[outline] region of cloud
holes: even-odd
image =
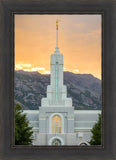
[[[38,67],[35,67],[31,68],[31,71],[39,71],[37,70],[41,71],[44,71],[45,69],[46,68]]]
[[[24,64],[20,63],[22,64],[16,64],[15,67],[16,70],[24,69],[26,66],[26,68],[30,68],[31,66],[31,64]]]
[[[41,70],[45,70],[45,68],[40,67],[36,67],[36,69]]]
[[[64,67],[63,69],[65,70],[68,69]]]
[[[42,67],[33,67],[33,65],[29,64],[25,64],[21,63],[19,64],[15,64],[15,69],[17,70],[21,70],[21,69],[25,71],[44,71],[46,69]]]
[[[50,74],[52,72],[48,71],[44,71],[45,74]]]
[[[76,69],[72,71],[78,73],[79,71],[80,70]]]
[[[31,67],[31,64],[20,64],[21,66],[26,67]]]
[[[16,67],[14,68],[19,69],[23,69],[23,67],[19,64],[18,64],[14,66]]]
[[[28,71],[29,73],[30,69],[23,69],[24,71]]]
[[[37,69],[35,68],[31,68],[31,71],[37,71]]]

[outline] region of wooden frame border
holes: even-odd
[[[40,0],[16,0],[0,0],[0,69],[1,73],[0,82],[1,87],[0,88],[0,123],[1,121],[0,130],[0,147],[1,157],[3,160],[8,159],[21,159],[19,160],[28,159],[41,159],[45,160],[54,159],[74,159],[87,160],[85,159],[94,160],[103,159],[110,160],[114,160],[116,157],[116,142],[115,138],[116,132],[116,127],[115,123],[116,119],[116,109],[115,105],[116,93],[116,76],[115,78],[116,66],[115,60],[116,56],[116,19],[116,0],[107,1],[109,0],[90,0],[86,1],[80,0],[81,1],[69,0],[62,0],[57,1],[47,0],[44,1]],[[15,13],[24,14],[102,14],[103,23],[102,41],[102,71],[103,105],[103,117],[102,121],[103,137],[102,146],[93,146],[89,147],[71,146],[58,147],[40,146],[13,146],[13,130],[14,98],[14,87],[13,89],[14,81],[14,31],[13,33],[14,21],[13,16]]]

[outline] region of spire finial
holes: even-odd
[[[58,54],[59,54],[58,41],[58,24],[59,20],[57,18],[56,23],[56,48],[55,53]]]
[[[57,18],[56,23],[56,28],[58,31],[58,22],[59,22]]]

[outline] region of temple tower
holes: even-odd
[[[72,99],[67,97],[67,88],[63,83],[63,55],[59,52],[58,43],[58,19],[56,22],[56,46],[55,51],[51,56],[51,70],[50,85],[47,86],[47,96],[46,98],[42,98],[41,105],[41,106],[39,109],[39,132],[40,134],[43,133],[42,135],[46,134],[48,140],[47,144],[51,145],[56,142],[54,139],[54,137],[57,133],[58,137],[57,138],[57,142],[61,142],[62,145],[65,144],[65,137],[66,135],[69,136],[68,134],[70,133],[74,133],[74,107],[72,107]]]
[[[63,86],[63,55],[59,52],[58,43],[58,19],[56,22],[56,46],[55,53],[51,55],[51,71],[50,84],[47,88],[47,98],[43,98],[42,101],[42,106],[47,106],[51,105],[58,106],[56,105],[65,106],[63,107],[68,106],[72,106],[72,100],[71,98],[67,98],[67,88],[64,84]]]

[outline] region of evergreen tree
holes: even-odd
[[[15,145],[32,145],[32,139],[33,141],[32,134],[33,134],[32,127],[29,126],[29,122],[26,118],[26,114],[23,114],[23,112],[22,108],[18,103],[15,107]]]
[[[96,122],[91,131],[92,133],[92,137],[89,143],[92,145],[101,145],[101,116],[99,113],[99,118],[97,124]]]

